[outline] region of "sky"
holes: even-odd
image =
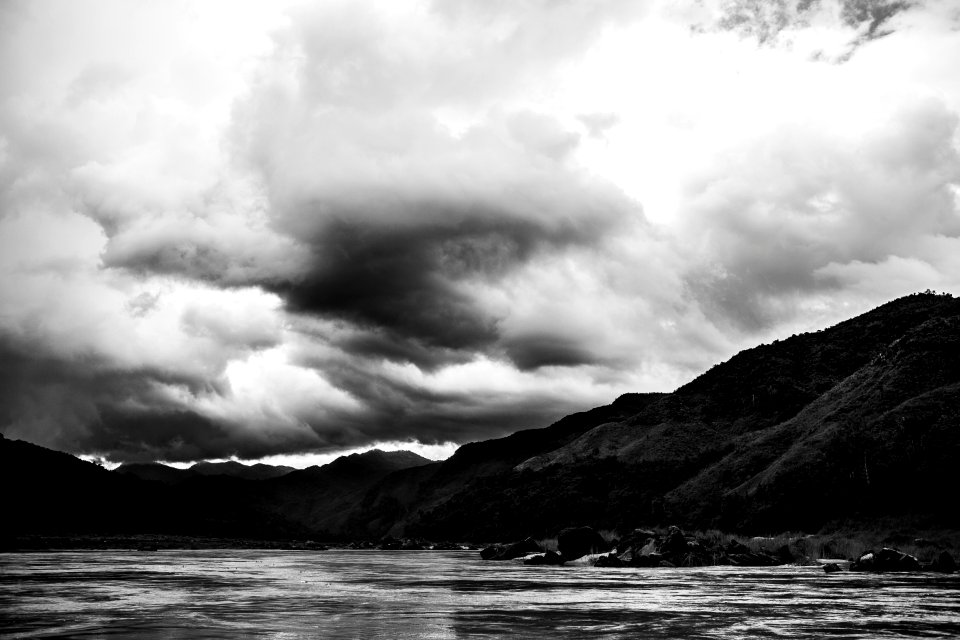
[[[0,4],[0,433],[103,461],[259,460],[303,466],[371,448],[412,450],[437,460],[460,444],[547,425],[566,414],[609,403],[625,392],[670,391],[745,348],[834,324],[904,294],[931,289],[960,295],[960,5],[950,0],[493,0],[264,2],[149,0],[8,0]]]

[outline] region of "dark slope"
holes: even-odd
[[[130,532],[155,529],[168,505],[158,485],[112,473],[94,464],[64,453],[49,450],[24,441],[6,439],[0,435],[0,476],[3,488],[2,511],[4,535],[58,533]]]
[[[2,504],[3,536],[95,534],[160,534],[268,539],[320,535],[345,518],[371,486],[392,472],[431,462],[409,451],[391,452],[374,451],[339,458],[327,465],[291,472],[272,479],[255,480],[222,474],[205,475],[156,464],[124,465],[112,472],[73,456],[0,436],[0,474],[4,489]],[[134,471],[155,479],[146,480],[129,471]]]
[[[194,475],[213,476],[220,475],[251,480],[262,480],[280,477],[294,471],[294,467],[269,465],[261,463],[247,465],[234,461],[226,461],[221,463],[207,462],[199,462],[191,466],[188,470]]]
[[[293,471],[273,479],[253,480],[225,475],[196,475],[170,488],[178,503],[185,506],[178,519],[191,525],[188,533],[196,535],[239,536],[262,538],[335,536],[339,529],[338,525],[357,504],[365,491],[387,474],[412,466],[425,464],[430,461],[408,451],[386,452],[374,451],[341,457],[326,465]]]
[[[280,477],[295,470],[291,467],[261,464],[247,465],[234,461],[227,461],[218,463],[208,462],[199,462],[184,470],[159,463],[125,463],[114,469],[115,473],[131,475],[146,480],[168,484],[175,484],[197,476],[224,476],[252,480],[261,480]]]
[[[828,521],[904,515],[946,526],[956,522],[956,514],[939,495],[955,495],[960,487],[950,459],[956,460],[960,431],[957,423],[960,301],[947,296],[923,294],[902,298],[826,330],[797,336],[742,352],[671,394],[646,398],[618,413],[615,404],[562,420],[553,427],[463,448],[455,456],[425,472],[392,476],[368,496],[355,522],[382,526],[393,521],[393,531],[439,538],[505,538],[520,535],[553,533],[560,527],[579,523],[620,528],[667,522],[744,529],[816,528]]]
[[[112,471],[116,474],[133,476],[147,481],[158,482],[165,484],[175,484],[183,481],[193,476],[188,470],[171,467],[167,465],[159,463],[123,463]]]
[[[935,318],[913,329],[876,355],[875,359],[811,404],[791,420],[756,436],[755,442],[743,442],[721,465],[741,470],[722,485],[726,502],[725,520],[730,523],[768,528],[788,519],[816,522],[824,516],[866,519],[894,516],[937,520],[942,526],[960,526],[960,514],[951,505],[960,486],[960,372],[960,316]],[[671,495],[681,509],[686,502],[703,503],[704,486],[710,486],[711,468]],[[744,457],[750,454],[766,463],[750,476]]]
[[[546,454],[568,444],[586,432],[600,425],[622,420],[662,398],[664,394],[647,393],[622,395],[613,404],[570,415],[547,428],[520,431],[507,437],[464,445],[446,461],[388,476],[366,495],[360,509],[352,513],[346,530],[356,535],[378,536],[387,533],[423,534],[435,538],[466,539],[500,531],[500,509],[512,502],[501,500],[498,494],[513,481],[513,468],[531,457]],[[468,512],[465,517],[441,515],[448,506],[462,504]],[[495,510],[484,526],[479,523],[490,508]]]
[[[358,506],[366,492],[385,477],[395,472],[431,464],[430,460],[408,451],[387,452],[373,450],[368,452],[341,457],[326,465],[292,472],[282,477],[259,483],[251,498],[258,510],[276,519],[281,519],[311,535],[332,538],[343,534],[350,515]]]

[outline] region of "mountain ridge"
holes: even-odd
[[[519,431],[504,437],[463,445],[446,461],[432,462],[408,452],[370,452],[345,456],[327,464],[256,481],[220,476],[194,477],[173,487],[137,479],[110,489],[120,502],[142,494],[160,506],[157,514],[135,513],[127,527],[191,528],[206,533],[228,531],[321,538],[376,538],[387,534],[461,540],[486,540],[555,535],[560,528],[582,524],[621,530],[667,524],[753,533],[817,529],[839,522],[867,523],[884,518],[921,522],[934,527],[960,528],[960,517],[941,496],[953,496],[960,488],[960,356],[960,299],[926,293],[900,298],[830,327],[743,350],[670,393],[626,393],[610,404],[567,416],[547,427]],[[73,472],[103,484],[106,471],[73,466],[49,482],[39,482],[37,470],[21,469],[60,504],[54,487]],[[190,525],[157,521],[180,513],[197,520]],[[68,467],[61,458],[45,457],[51,466]]]

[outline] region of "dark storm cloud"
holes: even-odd
[[[447,78],[449,60],[425,49],[410,49],[379,22],[380,16],[338,16],[336,35],[321,11],[309,14],[279,40],[283,45],[272,61],[287,71],[268,75],[235,111],[234,141],[238,153],[263,180],[269,195],[272,230],[292,240],[308,255],[285,281],[260,283],[284,297],[289,310],[353,324],[367,338],[340,346],[361,348],[364,355],[408,358],[418,365],[433,366],[474,353],[512,353],[499,348],[501,310],[478,297],[477,288],[495,286],[538,257],[601,243],[624,224],[642,220],[641,210],[616,187],[579,169],[571,160],[581,135],[555,117],[523,108],[508,109],[498,104],[507,88],[497,83],[517,75],[493,68],[483,90],[490,95],[489,111],[473,118],[461,131],[453,131],[435,112],[456,107],[478,86],[463,87]],[[494,51],[499,31],[470,31],[465,47]],[[481,57],[462,60],[461,71],[504,64]],[[520,30],[540,30],[525,17],[514,26]],[[294,68],[285,67],[293,51],[302,54]],[[546,62],[536,59],[517,62],[522,67]],[[350,72],[336,70],[350,60]],[[450,36],[432,33],[442,43]],[[517,18],[505,11],[509,24]]]
[[[190,441],[202,432],[195,427],[203,421],[169,409],[169,404],[158,391],[158,386],[175,386],[193,394],[216,392],[215,386],[205,378],[155,370],[116,370],[99,358],[90,354],[69,359],[43,353],[43,346],[7,339],[0,340],[0,420],[8,437],[21,437],[51,448],[79,453],[100,452],[114,459],[156,459],[155,452],[169,446],[172,440]],[[173,417],[168,426],[150,417],[153,413]],[[122,422],[130,429],[118,428]]]
[[[480,393],[468,389],[439,391],[386,371],[374,362],[342,354],[332,357],[315,358],[304,355],[299,361],[299,365],[317,368],[338,387],[347,390],[364,406],[364,411],[339,414],[335,419],[313,426],[328,448],[359,446],[372,441],[401,440],[411,439],[426,444],[449,442],[466,442],[504,435],[518,429],[545,426],[564,415],[581,408],[581,403],[573,398],[559,398],[551,393],[533,392],[521,393]]]
[[[0,342],[0,420],[6,437],[26,439],[40,445],[77,454],[96,454],[114,461],[187,461],[234,456],[249,458],[301,450],[321,450],[328,443],[310,430],[245,429],[229,418],[206,415],[191,407],[189,400],[223,397],[231,392],[225,381],[204,376],[188,376],[180,372],[144,368],[122,369],[93,355],[65,359],[61,356],[43,355],[42,346],[6,339]]]
[[[590,350],[589,346],[585,341],[577,340],[546,334],[547,335],[527,335],[520,339],[508,341],[505,346],[506,352],[511,361],[521,370],[531,370],[546,366],[576,366],[600,362],[604,360]]]
[[[354,322],[362,329],[374,331],[378,337],[355,346],[387,356],[406,355],[419,365],[434,359],[417,355],[419,349],[463,350],[482,351],[498,340],[496,318],[461,287],[461,282],[473,279],[496,281],[539,251],[555,251],[565,246],[594,241],[603,223],[589,227],[586,220],[559,221],[550,228],[538,222],[483,210],[456,212],[457,203],[448,208],[435,202],[416,207],[418,217],[431,208],[437,212],[411,224],[355,223],[338,219],[326,226],[312,245],[316,258],[311,270],[301,281],[280,290],[293,311],[318,313]],[[387,215],[385,220],[396,220],[398,216]],[[411,347],[397,344],[410,341]]]

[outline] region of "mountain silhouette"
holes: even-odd
[[[258,479],[236,477],[238,463],[199,464],[185,471],[159,465],[124,465],[114,472],[22,441],[0,440],[7,520],[15,532],[147,529],[196,535],[302,536],[329,538],[372,538],[387,535],[463,540],[488,540],[555,535],[561,528],[580,525],[623,530],[665,524],[743,532],[813,531],[825,526],[873,527],[892,522],[935,528],[960,528],[955,502],[960,485],[960,320],[960,299],[926,292],[901,298],[827,329],[794,336],[740,352],[671,393],[625,394],[609,405],[565,417],[549,427],[462,446],[448,461],[432,462],[409,452],[373,451],[341,457],[329,464]]]
[[[957,461],[960,440],[960,301],[949,296],[926,293],[904,297],[828,329],[799,335],[744,351],[669,394],[629,394],[608,406],[567,417],[550,427],[464,447],[446,462],[388,477],[366,500],[354,523],[389,524],[389,532],[452,538],[502,539],[526,535],[553,535],[561,527],[583,524],[628,530],[639,525],[677,523],[682,526],[747,531],[815,530],[829,523],[844,522],[866,526],[888,517],[934,526],[960,525],[951,498],[960,488]]]
[[[260,480],[278,477],[294,471],[294,467],[268,465],[260,463],[252,465],[246,465],[236,461],[215,462],[199,462],[184,470],[159,463],[124,463],[114,469],[115,473],[132,475],[142,479],[171,484],[175,484],[196,476],[216,476],[220,475],[253,480]]]

